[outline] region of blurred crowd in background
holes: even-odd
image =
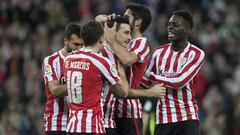
[[[92,19],[98,14],[110,14],[112,13],[123,14],[126,4],[130,1],[124,0],[0,0],[0,135],[43,135],[43,119],[44,103],[46,98],[42,73],[41,70],[41,63],[44,57],[63,47],[63,31],[65,26],[70,22],[76,22],[83,24]],[[201,48],[205,51],[207,58],[199,76],[198,91],[199,110],[201,125],[202,135],[240,135],[240,2],[236,0],[139,0],[133,2],[138,2],[146,5],[151,9],[153,18],[151,26],[144,34],[148,39],[151,50],[160,45],[167,42],[167,33],[166,28],[168,20],[172,12],[177,9],[185,9],[190,10],[193,16],[195,25],[189,41]]]

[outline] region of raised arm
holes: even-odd
[[[113,50],[121,62],[124,66],[130,66],[137,62],[138,58],[137,54],[131,51],[128,51],[127,48],[126,49],[123,45],[122,46],[116,38],[112,38],[108,40],[107,40],[110,45],[111,45]]]

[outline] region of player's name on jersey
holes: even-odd
[[[65,66],[65,68],[72,68],[76,69],[89,70],[90,64],[89,62],[84,62],[74,61],[68,62],[70,61],[66,61]]]

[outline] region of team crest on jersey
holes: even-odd
[[[51,66],[50,65],[46,65],[44,68],[44,71],[45,75],[49,75],[52,74]]]
[[[187,62],[187,58],[180,58],[179,61],[181,65],[183,65]]]
[[[113,64],[110,68],[110,70],[113,76],[116,77],[117,77],[117,71],[114,65]]]

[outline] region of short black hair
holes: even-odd
[[[191,29],[193,28],[193,21],[192,16],[190,12],[186,10],[177,10],[172,14],[175,15],[183,17],[183,19],[187,22]]]
[[[111,27],[109,28],[113,27],[115,21],[117,23],[116,26],[116,31],[118,31],[120,27],[120,24],[129,24],[129,18],[126,16],[116,16],[116,18],[112,19],[107,22],[108,27]]]
[[[148,7],[145,6],[141,4],[137,3],[130,3],[127,5],[127,9],[130,9],[132,11],[132,15],[133,15],[136,21],[136,19],[140,19],[142,20],[142,24],[140,29],[140,33],[141,31],[142,33],[148,28],[152,21],[152,18],[151,13]]]
[[[81,26],[75,23],[70,23],[65,27],[64,36],[65,38],[69,40],[70,39],[72,34],[76,34],[77,36],[81,38],[80,32],[81,30]]]
[[[92,21],[88,22],[90,23],[85,24],[82,28],[81,32],[81,36],[85,46],[89,46],[93,45],[102,37],[104,32],[102,24],[100,22]]]

